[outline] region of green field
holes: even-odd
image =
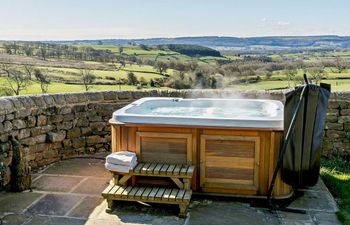
[[[130,55],[156,55],[160,54],[167,55],[178,55],[180,54],[172,51],[166,51],[154,49],[145,50],[141,48],[139,47],[141,46],[122,46],[122,53]],[[89,47],[92,47],[96,49],[110,50],[111,51],[114,53],[119,53],[120,46],[102,45],[92,45]]]
[[[100,80],[104,81],[107,77],[111,80],[110,78],[114,78],[116,80],[122,79],[126,79],[128,72],[133,72],[138,79],[143,77],[147,82],[151,79],[160,78],[164,77],[161,75],[152,67],[147,65],[137,66],[139,65],[130,65],[128,64],[119,71],[107,70],[91,70],[91,73],[95,75]],[[81,81],[81,69],[68,68],[44,66],[37,66],[36,68],[40,69],[42,72],[52,78],[53,80],[62,79],[66,81]],[[166,74],[172,74],[174,70],[169,69]]]
[[[334,59],[334,57],[350,58],[350,51],[346,50],[340,51],[329,51],[293,53],[268,54],[239,54],[225,55],[221,57],[203,56],[205,57],[191,57],[169,50],[160,50],[153,46],[149,46],[145,48],[141,46],[125,46],[93,45],[76,45],[78,48],[89,47],[102,50],[109,50],[119,56],[119,49],[122,48],[122,55],[126,57],[135,56],[141,61],[125,61],[125,66],[121,67],[118,63],[114,66],[109,62],[82,61],[66,58],[59,59],[51,58],[43,60],[38,57],[26,57],[22,55],[12,55],[11,62],[18,64],[34,64],[36,68],[41,70],[44,75],[47,75],[52,82],[49,87],[49,92],[53,93],[58,92],[83,91],[81,74],[83,69],[89,68],[91,73],[97,76],[93,90],[119,90],[118,82],[122,82],[126,83],[127,75],[130,71],[134,73],[139,82],[141,79],[147,82],[156,81],[160,84],[166,85],[168,76],[173,77],[179,76],[174,69],[168,69],[163,75],[154,67],[147,64],[156,64],[157,61],[165,61],[173,63],[180,62],[184,63],[195,62],[198,66],[198,70],[190,70],[186,71],[184,80],[191,80],[195,79],[195,73],[200,71],[209,77],[218,74],[225,74],[224,78],[225,89],[244,90],[275,90],[291,88],[300,83],[305,72],[303,69],[298,69],[295,77],[295,81],[288,82],[287,71],[275,69],[269,73],[266,69],[262,71],[254,71],[248,75],[231,75],[224,72],[222,65],[233,62],[238,65],[245,60],[250,64],[260,63],[259,58],[266,56],[272,58],[273,62],[282,62],[291,63],[297,60],[302,60],[305,62],[320,62],[324,59]],[[343,70],[342,73],[338,73],[335,68],[326,67],[324,76],[321,82],[332,84],[332,91],[345,91],[350,90],[350,68]],[[35,93],[40,93],[39,85],[33,81],[26,91],[21,92],[24,94]],[[119,88],[123,90],[130,89],[136,89],[136,86],[123,85]],[[6,79],[0,77],[0,85],[4,86],[8,85]],[[13,65],[19,69],[23,70],[23,66]],[[6,76],[6,73],[0,71],[0,76]],[[1,50],[2,43],[0,43],[0,52]],[[312,78],[309,73],[309,78]]]
[[[51,82],[48,89],[48,93],[58,93],[77,92],[81,92],[85,91],[85,85],[67,84],[55,82]],[[88,91],[98,91],[113,90],[117,91],[122,90],[137,90],[137,87],[133,85],[92,85],[91,89]],[[21,95],[37,94],[41,94],[40,84],[36,81],[31,81],[27,89],[22,91],[21,90]],[[0,77],[0,84],[7,84],[8,82],[6,78],[2,77]],[[161,89],[159,88],[155,88],[143,87],[142,90],[144,90]],[[169,89],[165,87],[164,88],[160,88],[162,89]]]
[[[283,80],[285,81],[264,81],[251,84],[247,84],[231,85],[226,88],[226,89],[247,90],[274,90],[290,88],[294,87],[294,84],[291,84],[291,87],[288,86],[288,81]],[[331,84],[331,90],[334,91],[349,91],[350,89],[350,80],[321,80],[322,84],[323,83]]]

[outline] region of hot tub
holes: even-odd
[[[211,126],[230,127],[253,128],[264,128],[283,129],[283,105],[280,101],[270,100],[238,99],[194,99],[172,98],[143,98],[132,103],[113,113],[113,120],[127,123],[146,124],[182,125],[191,126]]]
[[[267,195],[268,188],[278,156],[280,143],[283,137],[283,105],[280,101],[248,99],[216,99],[148,98],[142,98],[114,112],[110,121],[112,134],[111,141],[112,151],[128,150],[136,152],[139,162],[177,164],[188,164],[195,165],[197,169],[193,180],[192,187],[193,191],[210,193],[260,197]],[[284,183],[278,176],[274,190],[274,196],[282,198],[290,195],[291,191],[290,186]],[[147,179],[135,178],[133,182],[139,183],[172,185],[167,180],[153,179],[147,177]]]

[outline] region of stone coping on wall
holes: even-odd
[[[56,106],[60,106],[72,104],[79,104],[91,102],[102,102],[121,101],[137,99],[144,97],[172,97],[195,98],[203,97],[212,98],[218,97],[223,98],[263,98],[283,100],[284,93],[288,91],[244,91],[222,90],[152,90],[148,91],[109,91],[87,92],[68,93],[58,94],[44,94],[36,95],[14,96],[10,96],[0,97],[0,115],[4,115],[18,111],[32,109],[33,107],[42,108]],[[350,100],[350,91],[345,91],[341,92],[332,92],[331,96],[331,100]]]
[[[34,107],[43,108],[47,107],[86,103],[91,102],[102,102],[121,101],[137,99],[144,97],[179,97],[188,98],[211,97],[241,98],[243,97],[262,98],[271,98],[271,95],[278,99],[283,97],[283,91],[240,91],[218,90],[151,90],[149,91],[110,91],[88,92],[69,93],[59,94],[48,94],[34,95],[16,96],[0,97],[0,115],[3,115],[17,111],[27,109],[31,109]]]

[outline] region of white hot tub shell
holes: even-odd
[[[204,98],[194,99],[172,98],[142,98],[114,112],[112,120],[125,123],[144,124],[178,125],[187,126],[202,126],[225,127],[260,128],[283,129],[283,105],[281,101],[262,99],[224,99]]]

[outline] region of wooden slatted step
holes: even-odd
[[[133,176],[131,175],[151,176],[157,176],[162,177],[166,176],[178,178],[192,178],[193,176],[194,171],[195,167],[190,165],[169,164],[155,163],[139,163],[135,168],[128,173],[127,174]],[[115,172],[112,172],[118,174],[120,174],[116,172]]]
[[[107,200],[108,204],[106,211],[111,212],[113,207],[113,200],[137,201],[172,204],[178,204],[180,208],[180,216],[186,216],[187,209],[192,195],[192,190],[190,190],[190,186],[193,175],[194,175],[195,167],[190,165],[170,164],[154,163],[139,163],[134,169],[129,171],[129,173],[121,173],[113,172],[113,182],[102,192],[102,196]],[[142,176],[165,177],[169,177],[176,184],[178,188],[147,187],[135,186],[127,186],[127,181],[133,176]]]
[[[192,178],[194,174],[195,167],[190,165],[171,164],[153,163],[139,163],[135,168],[128,173],[123,173],[113,172],[114,183],[117,185],[123,185],[133,176],[141,176],[164,177],[168,177],[172,179],[179,189],[190,189],[190,185],[185,185],[185,183],[190,184]]]
[[[172,188],[149,187],[127,186],[122,186],[111,184],[102,192],[102,196],[106,199],[117,200],[129,200],[150,202],[165,203],[174,204],[185,203],[189,203],[192,195],[192,190],[187,190]]]

